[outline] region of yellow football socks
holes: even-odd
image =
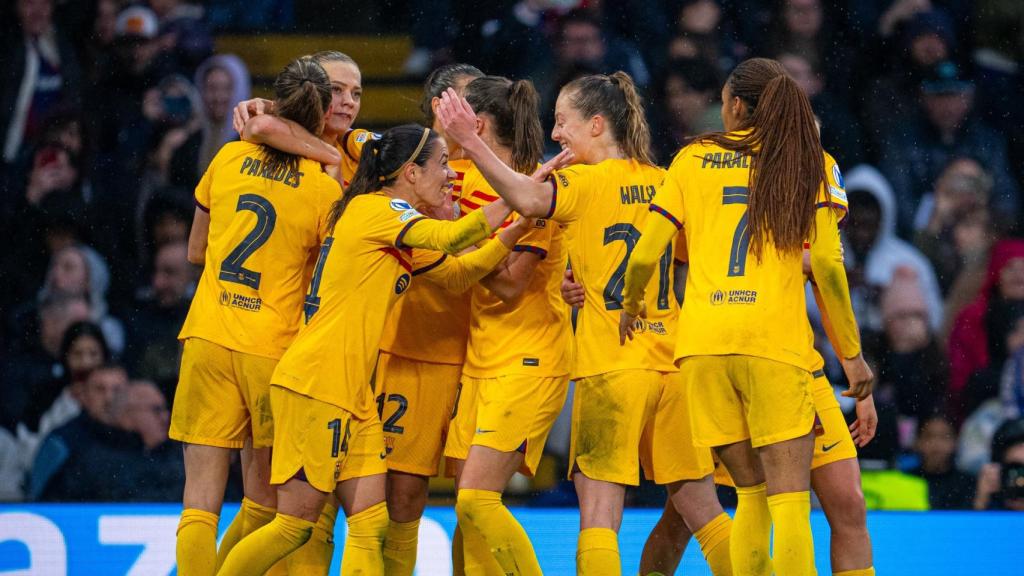
[[[300,518],[278,513],[272,521],[241,540],[227,557],[217,576],[238,576],[256,574],[263,574],[277,562],[304,544],[312,534],[314,523]]]
[[[463,526],[463,540],[468,541],[470,526],[479,532],[486,541],[491,553],[505,574],[520,576],[528,576],[541,575],[540,567],[531,543],[524,530],[508,509],[503,505],[500,492],[482,490],[460,489],[457,496],[456,511],[459,523]]]
[[[216,538],[219,515],[197,509],[187,508],[182,512],[177,532],[176,553],[179,574],[183,576],[213,576],[217,569],[217,559]]]
[[[416,561],[418,539],[419,519],[404,523],[389,521],[388,529],[384,545],[384,559],[385,573],[389,576],[412,576]]]
[[[348,530],[342,557],[341,574],[358,574],[362,576],[384,576],[383,548],[389,521],[386,502],[379,503],[347,518]]]
[[[729,542],[733,523],[730,517],[724,512],[693,533],[714,576],[729,576],[733,574],[730,556],[730,549]]]
[[[814,574],[814,550],[809,518],[810,512],[810,496],[808,491],[775,494],[767,498],[774,529],[774,537],[772,549],[772,561],[775,572],[778,576],[792,576]]]
[[[618,536],[616,532],[607,528],[588,528],[580,531],[578,539],[577,558],[577,574],[588,576],[621,576],[621,562],[618,544]]]
[[[772,519],[768,506],[766,494],[766,484],[762,483],[756,486],[736,488],[738,501],[729,542],[729,550],[734,576],[770,576],[772,569],[772,562],[770,556],[770,540],[772,525]]]
[[[334,553],[334,530],[338,509],[332,498],[328,498],[323,507],[320,515],[308,542],[286,558],[287,574],[294,576],[325,576],[329,573]]]
[[[275,509],[261,505],[244,497],[239,510],[221,541],[217,553],[217,570],[221,566],[235,544],[243,538],[273,520],[276,513]]]
[[[875,576],[875,570],[872,566],[864,569],[848,570],[847,571],[835,572],[832,576]]]

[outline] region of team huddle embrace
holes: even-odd
[[[291,62],[275,81],[275,99],[239,103],[234,120],[242,139],[221,148],[197,187],[188,258],[205,268],[180,337],[185,345],[169,435],[185,443],[186,488],[176,544],[180,575],[328,574],[334,551],[334,525],[339,508],[347,519],[341,574],[412,576],[429,479],[443,468],[455,478],[457,527],[451,552],[456,575],[537,575],[542,571],[528,536],[501,499],[513,474],[536,472],[547,437],[574,381],[569,476],[580,499],[577,574],[620,575],[618,540],[626,488],[644,477],[667,488],[664,513],[645,545],[639,574],[673,574],[692,535],[715,575],[815,575],[809,492],[814,487],[831,526],[833,574],[874,575],[855,450],[874,436],[873,375],[864,361],[847,285],[838,227],[848,212],[841,171],[821,146],[808,98],[775,60],[751,59],[736,67],[722,90],[724,132],[701,135],[678,153],[667,171],[655,164],[641,98],[628,74],[582,76],[561,88],[551,136],[564,150],[544,164],[538,95],[530,82],[487,75],[469,64],[446,65],[428,76],[421,106],[427,126],[403,125],[378,134],[354,128],[362,94],[360,70],[351,57],[325,51]],[[812,292],[857,402],[857,421],[847,426],[817,354],[805,304]],[[218,546],[218,523],[232,451],[241,450],[245,499]],[[718,503],[714,483],[735,485],[739,503],[732,519]],[[672,288],[679,263],[687,263],[685,297],[681,305]]]

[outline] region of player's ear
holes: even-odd
[[[430,104],[433,116],[436,118],[441,101],[441,98],[437,97],[432,97]]]
[[[605,119],[600,115],[595,115],[591,117],[590,124],[590,135],[593,137],[599,137],[605,130]]]
[[[475,131],[478,136],[482,136],[485,130],[485,120],[478,115],[477,116],[475,122]]]

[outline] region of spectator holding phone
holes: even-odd
[[[974,502],[974,510],[999,510],[1024,511],[1024,419],[1006,421],[996,432],[992,442],[992,461],[983,467],[978,477],[977,490]]]

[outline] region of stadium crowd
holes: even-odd
[[[931,508],[1024,509],[1024,500],[1005,497],[1002,470],[1024,466],[1024,250],[1021,192],[1024,176],[1024,109],[1012,103],[1024,88],[1024,5],[1015,0],[776,0],[670,0],[586,1],[530,0],[481,3],[411,0],[394,7],[433,18],[410,18],[414,46],[404,72],[419,79],[439,64],[465,60],[492,74],[532,79],[541,95],[548,129],[559,88],[578,75],[626,70],[645,91],[658,159],[664,166],[691,136],[719,128],[720,84],[737,62],[755,55],[777,58],[807,92],[821,121],[822,143],[842,167],[851,210],[843,237],[849,278],[867,358],[877,375],[878,436],[860,454],[866,468],[886,468],[924,479]],[[10,500],[85,501],[177,501],[184,481],[180,448],[167,438],[170,399],[174,397],[180,354],[177,338],[200,272],[187,262],[187,241],[193,208],[192,191],[218,148],[234,138],[230,110],[251,95],[249,73],[240,57],[214,53],[214,34],[226,27],[267,30],[270,22],[234,20],[227,2],[17,0],[9,21],[0,89],[0,225],[12,241],[0,254],[0,498]],[[567,446],[567,426],[549,442],[556,457]],[[832,356],[829,380],[845,388],[841,368]],[[536,498],[546,503],[562,502],[556,491]],[[261,3],[290,14],[281,1]]]

